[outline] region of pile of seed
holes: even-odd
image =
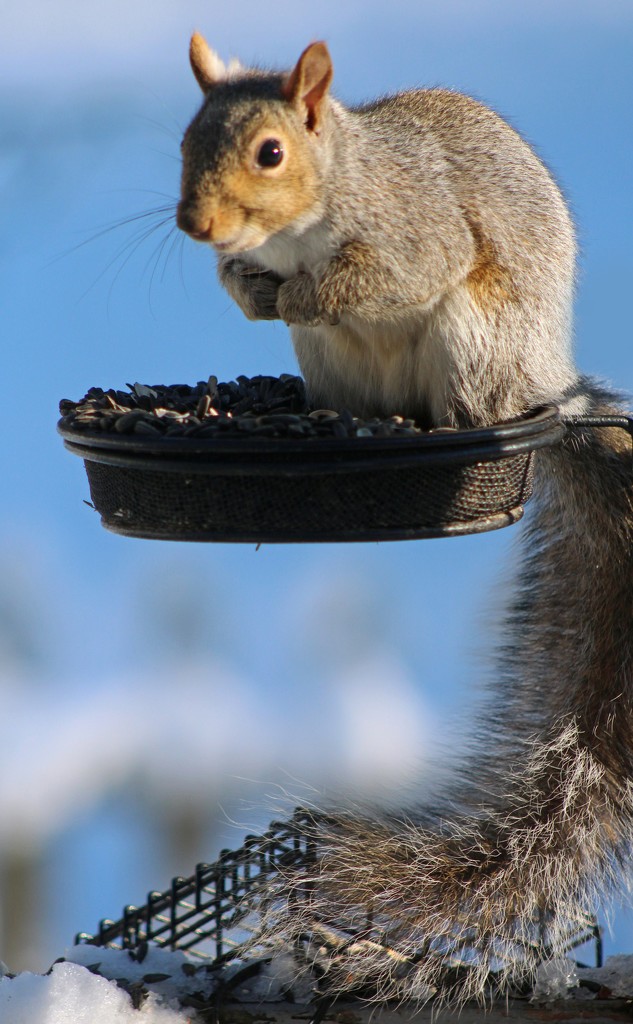
[[[66,399],[60,401],[61,426],[78,431],[100,431],[153,438],[183,436],[197,438],[250,435],[271,438],[335,438],[416,436],[423,432],[413,421],[396,415],[385,419],[360,419],[347,410],[311,409],[307,401],[303,379],[284,373],[279,378],[270,376],[238,377],[236,381],[218,382],[215,376],[194,385],[128,385],[129,391],[92,388],[79,403]]]

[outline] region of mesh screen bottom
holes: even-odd
[[[177,472],[143,467],[129,468],[85,460],[92,500],[105,525],[121,533],[179,538],[220,535],[224,538],[269,538],[307,540],[312,536],[343,536],[394,531],[434,531],[456,524],[472,524],[500,513],[514,513],[530,497],[532,480],[532,454],[522,454],[465,466],[421,464],[401,468],[364,468],[355,472],[289,475],[280,466],[279,473],[233,475],[197,472],[190,467]]]

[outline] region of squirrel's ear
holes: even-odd
[[[203,92],[209,92],[213,86],[227,77],[227,69],[223,62],[214,51],[210,48],[202,35],[196,32],[191,38],[189,52],[190,63],[195,77]]]
[[[306,124],[310,131],[317,131],[321,120],[323,104],[333,77],[333,66],[327,46],[322,42],[315,42],[306,48],[300,57],[295,67],[290,73],[282,88],[283,96],[294,105],[302,107],[307,113]]]

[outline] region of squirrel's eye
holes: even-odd
[[[279,140],[271,138],[264,141],[260,147],[257,154],[257,164],[263,168],[273,168],[279,166],[283,159],[284,153],[282,145]]]

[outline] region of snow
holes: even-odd
[[[186,1001],[197,999],[206,1007],[214,989],[214,975],[206,971],[205,962],[184,953],[148,946],[136,953],[84,944],[67,949],[65,958],[56,963],[46,975],[27,973],[2,976],[3,968],[0,964],[0,1021],[4,1024],[190,1024],[193,1014]],[[532,999],[545,1003],[557,999],[630,998],[633,993],[633,955],[610,956],[602,968],[580,968],[572,959],[560,958],[539,966]],[[256,963],[235,962],[223,975],[223,983],[229,982],[232,997],[242,1003],[278,1003],[289,999],[296,1005],[311,1003],[314,997],[314,983],[308,971],[302,973],[292,955],[281,951],[270,958],[258,961],[259,971],[250,970]],[[245,977],[237,984],[230,985],[230,976],[243,972]]]
[[[204,998],[213,996],[215,978],[205,970],[205,963],[179,951],[173,952],[149,945],[137,953],[85,944],[67,949],[66,958],[56,963],[46,976],[29,973],[0,977],[0,1021],[4,1024],[153,1024],[190,1024],[191,1010],[183,1008],[186,997]],[[244,982],[232,986],[232,996],[243,1003],[279,1002],[290,997],[295,1004],[308,1003],[313,997],[313,983],[308,972],[303,977],[291,955],[281,952],[272,958],[259,961],[259,968],[254,975],[246,969]],[[222,976],[225,982],[249,964],[236,963]]]
[[[570,959],[561,957],[544,963],[539,966],[532,993],[534,999],[538,1001],[545,1001],[560,998],[566,998],[570,990],[578,985],[578,973],[576,963]]]
[[[633,994],[633,955],[621,954],[608,957],[602,968],[583,968],[578,970],[579,979],[597,983],[602,986],[605,995],[615,998],[631,998]]]
[[[238,985],[231,985],[232,996],[241,1003],[277,1003],[287,999],[294,1004],[308,1004],[314,1000],[316,988],[315,979],[307,968],[301,968],[291,953],[280,951],[271,959],[264,962],[256,975]],[[230,969],[226,974],[227,981],[230,977]]]
[[[85,967],[69,962],[57,963],[47,976],[24,973],[12,978],[0,978],[0,1018],[4,1024],[187,1024],[190,1015],[165,1004],[159,995],[150,994],[139,1010],[134,1008],[130,995],[111,981],[92,973]]]
[[[206,961],[179,951],[171,951],[152,945],[145,946],[141,957],[123,950],[97,947],[89,944],[80,944],[66,951],[66,959],[98,972],[102,976],[110,980],[118,980],[131,985],[142,983],[156,995],[169,1001],[190,995],[194,992],[205,997],[212,996],[218,975],[207,973]],[[314,980],[307,969],[302,971],[293,955],[281,949],[270,956],[249,961],[236,960],[222,972],[222,983],[228,983],[233,997],[241,1003],[281,1002],[290,996],[294,1004],[309,1003],[314,996]],[[243,982],[231,983],[232,979],[246,968]]]
[[[131,954],[125,950],[95,946],[90,944],[79,944],[68,949],[65,954],[66,960],[97,972],[101,976],[111,981],[120,981],[130,985],[146,982],[146,986],[157,996],[169,1000],[186,995],[192,991],[210,993],[213,988],[213,982],[204,978],[199,972],[206,962],[188,956],[184,952],[167,950],[147,944],[145,955]],[[195,981],[193,985],[191,979],[195,971]]]
[[[623,998],[630,999],[633,995],[633,955],[620,954],[608,957],[603,966],[599,968],[578,967],[572,959],[560,958],[541,964],[538,969],[532,995],[535,1001],[546,1001],[563,998],[585,998],[590,999],[596,997],[605,999],[614,998]]]
[[[150,946],[145,957],[133,957],[126,951],[84,944],[72,947],[66,954],[66,959],[56,963],[47,975],[26,973],[0,978],[0,1021],[4,1024],[122,1024],[189,1024],[190,1012],[179,1007],[179,999],[192,990],[192,982],[184,971],[196,971],[195,963],[183,953],[166,951]],[[136,1008],[129,990],[135,987],[147,993]],[[203,990],[204,986],[196,976],[195,991]]]

